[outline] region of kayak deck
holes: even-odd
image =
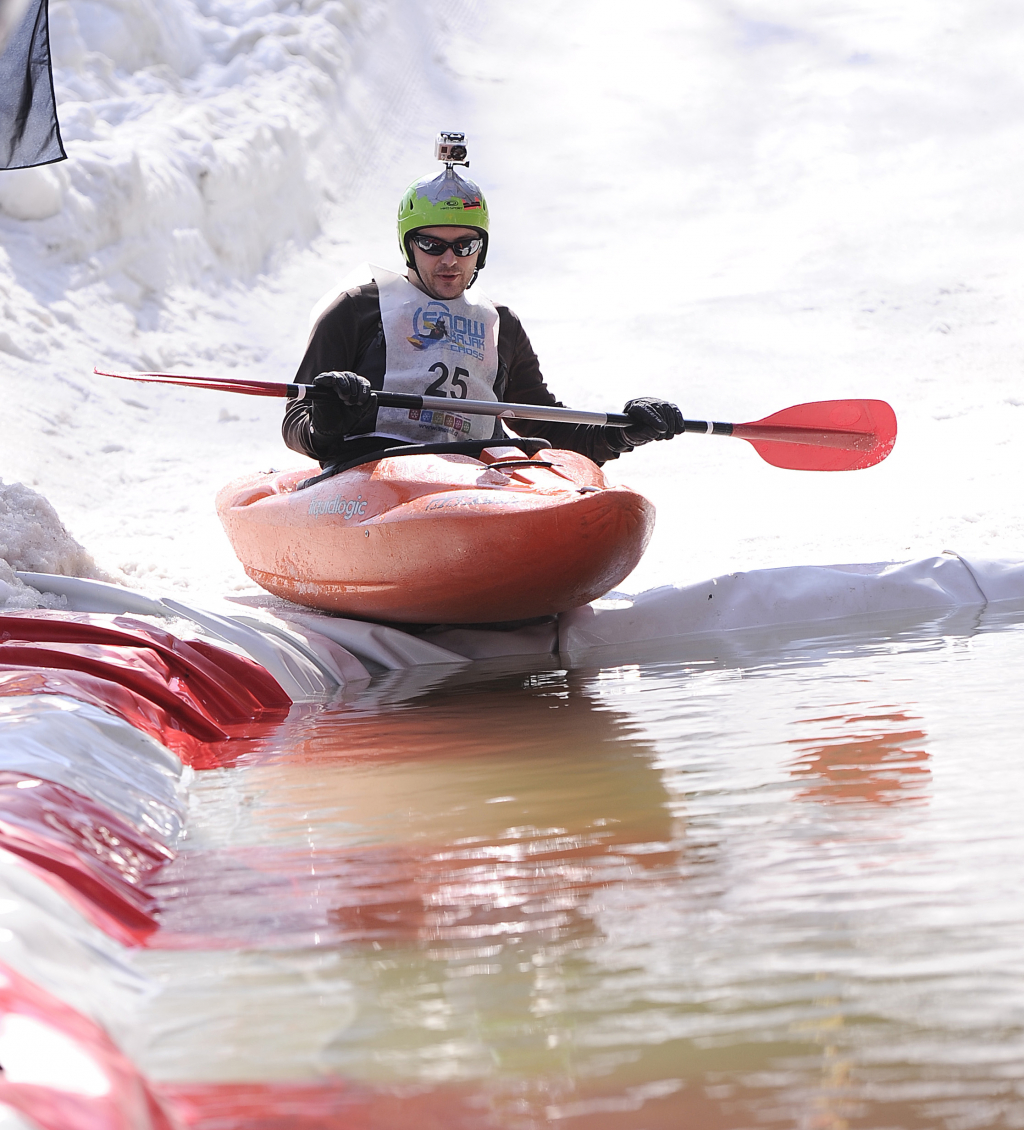
[[[454,454],[380,458],[299,490],[307,470],[251,475],[228,484],[217,497],[218,512],[234,549],[248,575],[267,591],[303,605],[359,618],[415,623],[484,623],[525,619],[553,614],[588,603],[621,582],[640,560],[654,527],[654,505],[629,487],[609,484],[599,467],[578,453],[548,449],[529,459],[514,446],[484,450],[480,458]]]

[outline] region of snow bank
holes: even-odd
[[[169,286],[228,282],[261,269],[271,251],[285,240],[306,241],[317,230],[342,168],[346,145],[358,135],[358,123],[340,112],[339,99],[352,69],[352,57],[379,17],[377,6],[364,0],[330,0],[297,5],[286,0],[78,0],[57,0],[49,7],[55,86],[69,162],[5,175],[0,180],[0,208],[9,219],[35,222],[28,254],[45,247],[48,282],[75,291],[103,281],[113,299],[135,309],[160,301]]]
[[[130,366],[171,364],[193,354],[187,331],[163,349],[151,344],[148,362],[134,339],[162,328],[172,296],[196,288],[213,298],[246,286],[290,247],[303,246],[320,231],[359,165],[375,158],[382,144],[373,135],[380,113],[360,114],[360,75],[373,55],[372,44],[402,22],[416,28],[400,0],[134,0],[52,0],[49,17],[56,97],[68,161],[49,166],[0,172],[0,308],[0,365],[13,359],[37,364],[87,344],[91,361],[115,358]],[[252,349],[217,355],[220,364],[252,360]],[[71,367],[84,377],[92,367],[76,360]]]
[[[55,510],[43,496],[19,483],[5,484],[0,478],[0,609],[24,609],[40,607],[62,607],[64,602],[58,595],[41,593],[25,584],[14,575],[16,570],[95,578],[107,578],[105,574],[81,545],[67,533]]]
[[[253,591],[219,529],[210,501],[217,488],[243,467],[287,459],[279,437],[280,404],[191,391],[127,386],[92,374],[92,368],[232,370],[277,380],[297,362],[310,303],[350,264],[333,265],[309,250],[312,239],[328,249],[371,227],[393,245],[392,199],[429,158],[429,142],[439,119],[429,77],[439,73],[434,47],[449,18],[405,0],[51,0],[50,15],[55,85],[68,161],[38,169],[0,172],[0,398],[5,405],[0,475],[41,491],[104,558],[138,581],[207,592]],[[352,198],[385,178],[388,223],[363,222]],[[413,151],[414,168],[394,168]]]

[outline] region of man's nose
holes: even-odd
[[[457,264],[457,259],[452,249],[450,247],[445,249],[444,253],[440,258],[440,264],[446,266],[453,266]]]

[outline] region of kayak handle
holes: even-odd
[[[485,440],[474,440],[402,445],[375,450],[345,461],[329,464],[322,473],[300,482],[295,489],[301,490],[319,483],[351,468],[386,458],[427,454],[454,454],[477,455],[489,447],[514,447],[531,456],[552,446],[548,440],[537,438],[525,439],[504,437],[496,439],[492,438]]]

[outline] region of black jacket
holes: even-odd
[[[334,371],[352,371],[366,378],[375,390],[382,389],[386,366],[386,347],[376,282],[371,282],[343,292],[318,319],[297,372],[296,382],[310,384],[319,373]],[[498,369],[494,387],[496,399],[519,403],[561,406],[544,383],[536,355],[517,316],[505,306],[498,306]],[[351,458],[387,445],[380,437],[324,436],[312,429],[310,403],[304,400],[290,402],[286,408],[282,431],[287,447],[325,463],[343,458]],[[607,444],[603,427],[520,420],[505,421],[518,435],[545,438],[555,447],[577,451],[599,464],[618,457],[619,452]],[[370,407],[352,431],[356,433],[371,432],[375,429],[376,406]],[[496,422],[496,436],[504,435]]]

